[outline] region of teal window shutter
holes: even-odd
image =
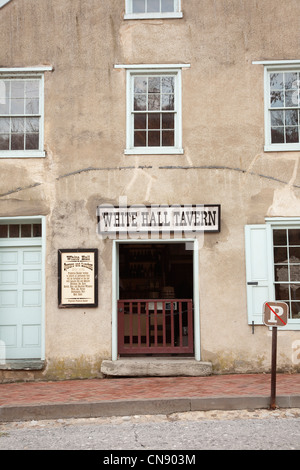
[[[246,266],[247,300],[248,324],[263,325],[263,306],[264,302],[274,300],[274,291],[272,279],[272,234],[270,225],[247,225],[245,228],[245,244]]]

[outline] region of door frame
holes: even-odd
[[[42,238],[14,238],[0,239],[0,247],[40,246],[42,251],[42,258],[41,269],[42,273],[41,296],[41,356],[40,360],[45,361],[45,313],[46,291],[45,258],[46,259],[46,216],[20,216],[18,217],[0,217],[0,224],[29,223],[41,222],[42,228]],[[28,359],[24,359],[24,362],[28,362]]]
[[[117,305],[119,298],[119,244],[139,244],[184,243],[193,243],[193,294],[194,316],[194,360],[201,361],[200,336],[200,312],[199,289],[199,251],[198,240],[193,238],[191,239],[187,238],[175,239],[141,239],[113,240],[112,251],[112,360],[115,361],[118,359],[118,318]]]

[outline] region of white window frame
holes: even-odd
[[[126,148],[123,152],[128,155],[145,155],[174,154],[183,154],[182,141],[182,68],[191,66],[188,64],[162,64],[146,65],[116,65],[115,68],[125,68],[127,76],[126,77]],[[140,75],[150,76],[155,74],[160,75],[173,75],[175,78],[175,123],[174,146],[170,147],[134,147],[133,108],[133,80],[135,76]]]
[[[157,19],[172,18],[182,18],[183,14],[181,10],[181,0],[174,0],[174,12],[152,13],[133,13],[132,8],[132,0],[125,0],[125,12],[124,19],[136,20],[137,19],[152,19],[159,18]]]
[[[52,67],[44,66],[46,67],[6,68],[0,67],[0,79],[38,79],[40,82],[40,94],[39,98],[40,106],[39,114],[40,118],[39,137],[39,149],[35,150],[0,150],[0,158],[38,158],[45,157],[44,144],[44,72],[48,71],[52,71]],[[7,115],[10,117],[13,115]]]
[[[300,60],[281,60],[277,61],[254,61],[253,64],[260,65],[264,65],[264,110],[265,132],[265,141],[264,152],[300,151],[300,142],[296,143],[281,143],[276,144],[271,142],[271,116],[269,102],[270,104],[270,82],[269,77],[270,73],[291,72],[300,72]],[[274,110],[277,108],[271,108]]]

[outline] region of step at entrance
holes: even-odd
[[[118,377],[156,377],[195,376],[208,376],[212,374],[212,364],[208,362],[197,361],[192,358],[177,358],[171,359],[155,358],[124,358],[116,361],[104,360],[101,366],[101,371],[105,376]]]

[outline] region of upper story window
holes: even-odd
[[[300,61],[296,60],[283,60],[279,61],[254,62],[254,64],[261,64],[265,66],[265,151],[300,151]]]
[[[0,157],[7,157],[11,158],[22,157],[40,157],[44,156],[43,145],[44,112],[43,91],[44,87],[43,74],[39,73],[21,71],[17,72],[11,69],[0,69]]]
[[[127,65],[114,67],[119,68],[127,68],[127,97],[126,154],[182,154],[182,128],[181,105],[181,67],[189,67],[189,65],[169,65],[155,65],[133,66]]]
[[[182,18],[181,5],[181,0],[126,0],[126,8],[125,19],[131,19],[154,18]]]

